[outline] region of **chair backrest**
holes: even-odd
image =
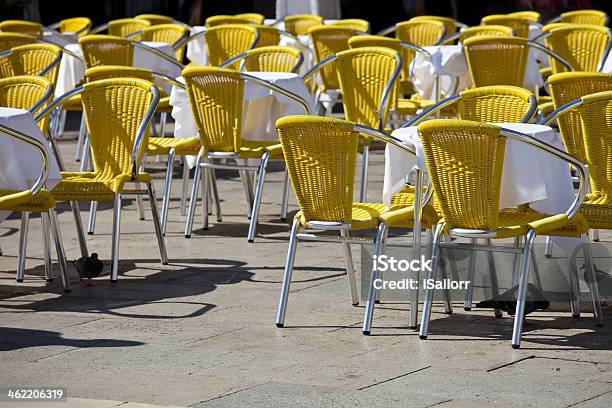
[[[490,36],[507,37],[511,37],[513,34],[512,28],[507,26],[497,25],[485,25],[483,26],[478,26],[462,29],[459,39],[461,43],[462,42],[469,38],[480,36]]]
[[[187,27],[179,24],[156,24],[144,29],[142,35],[142,40],[145,41],[160,42],[172,45],[181,39],[189,35],[189,31]],[[183,60],[185,50],[185,46],[175,49],[175,56],[179,62]]]
[[[536,23],[540,21],[541,15],[539,12],[530,10],[526,10],[524,11],[520,11],[507,14],[508,16],[513,17],[524,19]]]
[[[37,112],[39,112],[47,106],[52,100],[53,95],[52,92],[53,86],[51,82],[43,77],[35,76],[27,76],[15,76],[8,78],[0,79],[0,106],[4,107],[24,109],[28,110],[47,95],[50,95],[49,100],[41,106]],[[39,121],[38,126],[45,135],[49,125],[48,117]]]
[[[457,22],[453,18],[440,16],[424,15],[421,16],[417,16],[410,19],[409,21],[417,22],[420,21],[437,21],[443,23],[445,26],[445,36],[449,36],[453,34],[457,31]]]
[[[106,79],[121,78],[135,78],[153,82],[153,76],[151,70],[141,68],[124,66],[116,66],[108,65],[106,66],[101,66],[90,68],[85,71],[85,78],[89,82]]]
[[[584,133],[584,140],[587,162],[589,166],[589,170],[591,193],[600,196],[608,196],[612,195],[612,91],[607,91],[585,96],[582,98],[583,104],[578,109]]]
[[[0,52],[22,45],[34,43],[36,42],[36,37],[24,34],[4,32],[0,32]]]
[[[409,65],[404,61],[410,61],[414,56],[414,52],[401,46],[401,42],[398,38],[393,38],[377,35],[359,35],[361,36],[356,36],[349,39],[349,45],[350,49],[364,47],[385,47],[399,52],[403,62],[403,67],[400,73],[400,79],[402,82],[409,81]],[[393,100],[395,100],[395,96]]]
[[[29,35],[40,39],[43,35],[43,26],[39,23],[29,21],[21,20],[6,20],[1,22],[0,23],[0,32],[6,32],[19,33]]]
[[[529,20],[522,18],[513,17],[506,15],[491,15],[482,18],[481,23],[484,25],[501,25],[510,27],[513,31],[515,36],[525,38],[529,38],[529,30],[530,24]]]
[[[567,61],[575,71],[585,71],[596,72],[600,62],[604,55],[611,38],[610,32],[606,27],[593,25],[577,25],[573,26],[563,27],[553,29],[545,38],[545,42],[548,47]],[[553,74],[567,71],[567,69],[557,60],[553,58],[549,58]]]
[[[209,17],[205,21],[205,25],[210,28],[213,27],[230,24],[234,25],[239,24],[252,24],[251,20],[247,18],[243,18],[235,16],[229,15],[218,15]]]
[[[47,72],[43,76],[53,84],[56,84],[59,68],[59,64],[62,53],[61,48],[52,44],[42,44],[37,43],[18,46],[11,49],[11,53],[4,57],[0,57],[0,77],[7,77],[19,75],[40,75],[42,71],[54,64],[54,66]]]
[[[436,45],[446,34],[446,27],[444,23],[438,21],[426,19],[418,20],[402,22],[396,25],[395,36],[400,40],[420,47]]]
[[[398,66],[398,53],[391,49],[379,47],[361,47],[354,49],[343,51],[337,54],[336,65],[344,109],[345,118],[349,121],[377,129],[384,130],[389,108],[392,103],[392,94],[388,94],[388,99],[384,106],[382,99],[385,89],[394,83],[397,78],[393,76]]]
[[[312,41],[313,50],[316,64],[325,59],[349,48],[348,43],[349,38],[353,37],[356,33],[353,29],[329,25],[321,25],[310,28],[308,31]],[[339,85],[335,61],[326,65],[319,71],[324,89],[338,89]]]
[[[500,127],[471,121],[451,119],[435,119],[422,123],[418,128],[431,181],[448,227],[495,231],[498,225],[499,199],[506,138],[500,134]]]
[[[578,10],[574,11],[566,12],[560,15],[560,21],[563,22],[579,24],[584,24],[605,25],[608,19],[607,14],[601,11],[597,10]]]
[[[141,14],[134,17],[141,20],[145,20],[149,22],[151,26],[166,24],[170,24],[174,23],[173,17],[155,14]]]
[[[475,121],[485,123],[519,123],[529,113],[533,106],[535,95],[531,92],[522,88],[511,86],[486,86],[479,88],[469,89],[461,92],[458,102],[458,111],[460,119]]]
[[[258,35],[256,28],[250,25],[240,24],[225,24],[209,28],[205,34],[210,66],[219,66],[228,59],[245,52],[254,47],[256,43]]]
[[[554,106],[556,109],[572,101],[590,94],[612,90],[612,74],[608,74],[591,72],[567,72],[550,76],[548,80],[550,92]],[[558,124],[565,148],[569,153],[583,163],[587,163],[587,159],[584,146],[583,133],[583,129],[578,113],[574,111],[568,111],[557,119]]]
[[[251,23],[260,25],[263,24],[265,18],[262,14],[256,13],[242,13],[240,14],[235,14],[237,15],[233,16],[241,19],[245,19],[251,22]]]
[[[83,85],[83,91],[81,95],[83,110],[86,120],[93,162],[94,173],[101,175],[108,179],[116,178],[122,176],[129,180],[133,173],[133,166],[132,155],[138,131],[154,99],[151,82],[130,78],[115,78],[90,82]],[[148,132],[140,146],[137,163],[139,167],[142,155],[148,143]]]
[[[257,47],[278,46],[280,42],[281,37],[281,33],[276,27],[260,25],[254,25],[258,32],[259,36],[256,46]]]
[[[357,150],[359,135],[353,131],[354,124],[340,119],[314,116],[290,116],[277,120],[276,125],[287,166],[287,170],[293,186],[297,200],[305,221],[340,222],[350,224],[352,217],[352,204]]]
[[[239,152],[241,145],[241,130],[244,88],[244,82],[239,71],[214,67],[188,67],[181,72],[185,80],[186,89],[195,123],[199,132],[202,144],[207,152]]]
[[[105,35],[89,35],[78,39],[82,49],[85,63],[88,68],[95,67],[101,65],[118,65],[133,66],[133,61],[134,47],[131,40],[113,36]]]
[[[359,32],[368,33],[370,30],[370,24],[367,20],[361,19],[341,19],[327,25],[331,25],[349,28]]]
[[[136,32],[141,31],[152,24],[148,21],[143,19],[135,18],[125,18],[123,19],[113,20],[108,22],[108,34],[112,36],[122,37],[124,38]],[[133,40],[141,40],[141,35],[130,36]]]
[[[304,35],[308,34],[309,29],[316,26],[323,24],[323,17],[317,15],[303,14],[301,15],[293,15],[285,17],[284,22],[286,31],[294,35]]]
[[[60,21],[59,29],[63,33],[71,34],[75,34],[80,37],[88,34],[92,26],[92,22],[89,18],[85,17],[75,17],[73,18],[65,19]]]
[[[266,47],[260,47],[249,51],[244,59],[244,68],[248,71],[279,72],[296,72],[303,57],[301,51],[295,47],[285,46],[270,46]]]
[[[472,81],[475,87],[494,85],[510,85],[519,87],[523,86],[529,50],[526,38],[514,37],[502,37],[480,36],[467,39],[463,43],[465,53]]]

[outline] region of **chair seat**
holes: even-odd
[[[160,98],[160,100],[156,109],[156,112],[164,112],[169,113],[171,112],[173,107],[170,103],[170,98],[169,96],[165,96]]]
[[[174,148],[176,155],[197,155],[201,147],[200,139],[196,137],[190,138],[150,137],[147,150],[147,156],[157,156],[168,155],[171,149]]]
[[[387,210],[385,205],[381,203],[360,203],[356,202],[352,204],[352,211],[351,230],[358,230],[373,229],[377,228],[379,221],[378,217]],[[295,215],[294,219],[298,219],[303,227],[307,227],[306,221],[301,210]]]
[[[82,103],[81,94],[77,94],[65,100],[62,104],[62,108],[67,111],[82,111],[83,109]]]
[[[417,115],[421,111],[436,105],[435,101],[424,99],[417,94],[413,94],[409,99],[399,98],[396,102],[395,109],[398,114],[402,116],[412,116]],[[453,104],[442,109],[441,112],[443,116],[455,116],[458,114],[456,104]]]
[[[278,141],[270,141],[248,140],[243,139],[241,142],[241,146],[239,154],[241,158],[260,158],[265,151],[269,151],[271,159],[280,159],[284,158],[281,145]]]
[[[391,204],[388,211],[382,214],[379,218],[381,222],[385,223],[388,227],[405,228],[412,228],[414,225],[414,186],[403,188],[401,192],[397,193],[392,197]],[[441,219],[441,210],[434,208],[438,201],[434,199],[422,210],[421,223],[423,228],[429,228],[435,225]]]
[[[0,205],[0,210],[23,212],[45,212],[55,207],[55,200],[53,196],[49,191],[42,189],[33,197],[30,190],[21,191],[1,189],[0,192],[0,198],[13,194],[17,194],[13,197],[2,201]]]
[[[98,174],[91,172],[61,172],[62,179],[58,185],[53,189],[52,193],[56,200],[61,201],[113,201],[115,194],[124,192],[124,184],[127,182],[136,182],[151,183],[151,176],[147,173],[140,172],[136,180],[132,180],[130,174],[123,174],[114,178],[109,178],[102,174]]]
[[[588,194],[581,206],[579,212],[586,220],[590,228],[597,229],[612,229],[612,197],[606,195]]]

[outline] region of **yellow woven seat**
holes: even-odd
[[[115,194],[123,192],[124,186],[126,182],[142,182],[146,183],[151,182],[151,176],[147,173],[139,173],[137,180],[131,180],[132,176],[129,174],[122,174],[112,178],[108,178],[105,174],[97,174],[93,172],[61,172],[62,180],[55,188],[52,192],[57,201],[113,201]]]
[[[201,147],[201,143],[199,137],[187,138],[157,137],[150,137],[147,149],[147,156],[153,156],[168,155],[171,149],[175,149],[175,155],[197,155]]]
[[[74,95],[67,99],[62,103],[62,109],[69,111],[82,111],[82,103],[81,94],[76,94],[78,95]]]
[[[282,159],[283,157],[282,148],[278,141],[270,141],[248,140],[242,139],[241,146],[239,152],[241,158],[260,158],[266,151],[270,153],[270,159]]]
[[[380,221],[385,223],[388,227],[407,228],[412,228],[414,220],[414,196],[415,190],[414,186],[407,186],[392,197],[388,211],[383,214],[379,217]],[[438,223],[442,216],[442,211],[438,201],[434,195],[429,203],[422,210],[421,221],[423,228],[429,228]]]
[[[55,200],[52,194],[45,189],[41,189],[37,194],[33,196],[31,190],[18,191],[14,190],[0,189],[0,198],[13,194],[17,195],[6,200],[3,200],[0,206],[0,210],[3,210],[19,212],[45,212],[52,208],[55,208]]]
[[[542,223],[538,223],[538,235],[562,236],[567,237],[580,237],[580,235],[588,231],[589,226],[583,216],[578,214],[569,221],[564,217],[556,218],[549,216],[551,215],[541,213],[527,207],[523,207],[515,209],[504,209],[499,212],[498,219],[498,227],[496,231],[496,238],[511,238],[519,236],[525,236],[535,221],[546,220]]]
[[[351,225],[351,230],[363,230],[376,228],[379,222],[379,217],[387,211],[386,206],[381,203],[360,203],[356,202],[352,204],[352,210],[350,223]],[[295,215],[294,219],[299,221],[302,227],[307,228],[307,222],[301,210]]]
[[[579,213],[584,216],[588,222],[590,228],[597,229],[612,229],[612,197],[606,194],[588,194],[580,209]]]
[[[396,103],[395,109],[397,113],[403,116],[413,116],[422,111],[436,105],[435,101],[424,99],[419,94],[414,94],[409,99],[405,98],[399,98]],[[456,116],[458,112],[455,104],[442,108],[441,113],[445,116]]]

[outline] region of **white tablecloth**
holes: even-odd
[[[0,189],[6,189],[23,190],[31,188],[38,178],[42,169],[42,163],[38,151],[32,146],[0,133]],[[42,134],[32,116],[27,110],[0,107],[0,124],[7,126],[33,137],[48,146],[48,142]],[[61,179],[58,165],[50,147],[47,147],[47,154],[49,162],[49,169],[46,187],[50,191],[58,184]],[[11,213],[7,211],[0,211],[0,223]]]
[[[275,127],[275,123],[280,117],[305,113],[301,105],[293,100],[254,83],[246,81],[244,92],[244,100],[242,124],[242,138],[248,140],[277,140],[278,136]],[[177,87],[173,87],[170,97],[170,104],[174,107],[171,114],[175,121],[174,136],[183,138],[199,136],[192,114],[186,91]],[[276,72],[249,72],[248,74],[272,83],[303,98],[310,106],[314,113],[314,100],[301,79],[297,74]],[[187,160],[191,168],[195,165],[195,158],[191,157]]]
[[[570,170],[566,162],[521,142],[508,140],[506,144],[500,196],[499,208],[512,208],[521,204],[530,203],[531,208],[544,213],[553,214],[565,212],[575,198]],[[405,179],[415,164],[426,170],[424,154],[416,126],[396,129],[392,134],[415,148],[418,157],[411,156],[396,147],[388,145],[385,152],[385,168],[383,192],[383,202],[388,206],[392,196],[403,188]],[[560,139],[549,126],[529,124],[503,123],[499,126],[532,136],[557,148],[566,151]],[[555,238],[554,242],[569,253],[576,245],[576,239]]]
[[[45,30],[43,36],[43,40],[57,45],[61,47],[65,47],[70,44],[78,42],[78,38],[75,34],[65,33],[64,32],[63,37],[58,35],[56,31],[49,31]]]
[[[413,63],[412,69],[414,74],[414,84],[415,88],[422,97],[426,99],[435,100],[434,78],[435,74],[441,76],[441,86],[442,94],[448,96],[452,93],[455,81],[460,81],[456,91],[460,91],[467,88],[472,84],[469,72],[466,58],[461,45],[444,45],[440,46],[434,46],[422,47],[432,55],[431,60],[421,54],[417,54]],[[530,52],[525,71],[524,86],[527,89],[532,90],[537,86],[544,85],[535,56],[533,48]]]
[[[64,53],[60,62],[59,73],[55,93],[56,97],[63,95],[66,92],[75,88],[84,78],[86,67],[82,61],[70,55]],[[139,46],[134,46],[134,66],[151,70],[175,78],[180,75],[180,67],[170,62]],[[173,50],[168,44],[156,42],[143,42],[143,44],[156,49],[173,58],[175,57]],[[83,54],[79,44],[68,44],[65,48],[80,56],[84,55]],[[166,92],[170,92],[171,86],[163,81],[158,84],[163,87]]]
[[[610,52],[605,61],[604,64],[602,71],[602,72],[610,74],[612,74],[612,52]]]

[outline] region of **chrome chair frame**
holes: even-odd
[[[250,51],[254,51],[252,49],[248,51],[235,56],[227,60],[220,65],[220,67],[227,67],[233,63],[237,61],[242,60],[240,67],[240,71],[244,73],[244,67],[245,61],[243,60],[250,55]],[[303,53],[299,49],[300,53],[298,55],[298,61],[291,70],[291,73],[298,73],[303,63],[304,59]]]

